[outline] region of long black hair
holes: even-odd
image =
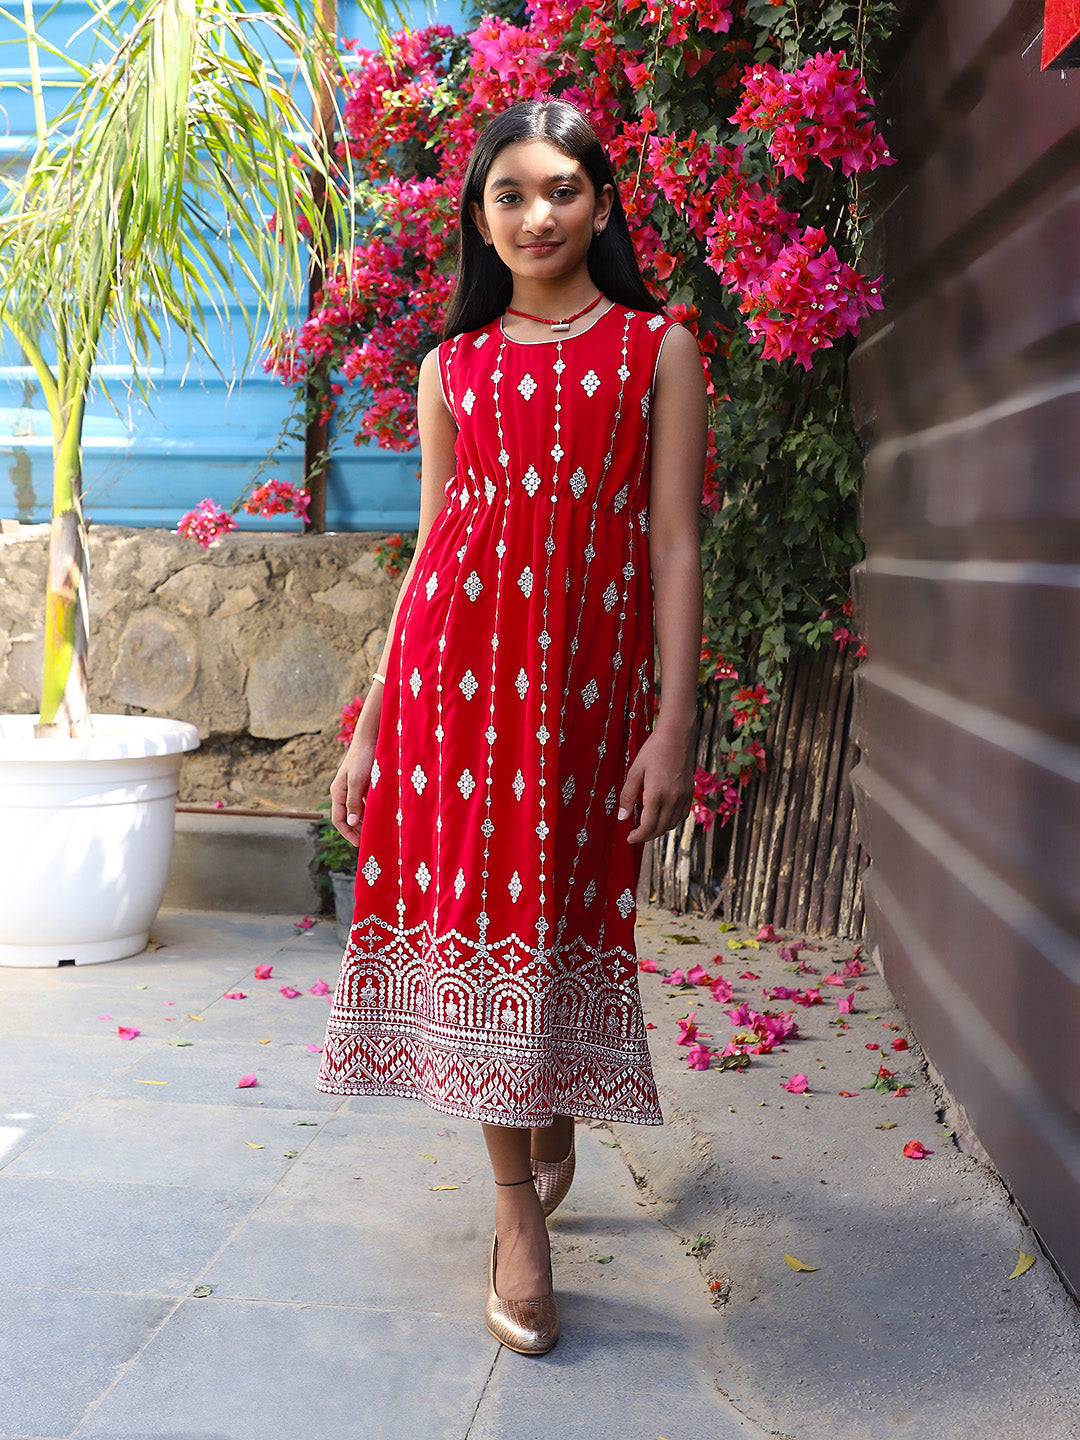
[[[661,308],[644,285],[610,162],[590,123],[576,106],[562,100],[518,102],[487,124],[473,150],[463,183],[459,217],[459,240],[455,288],[449,302],[443,333],[444,338],[479,329],[502,314],[512,298],[513,280],[510,270],[483,238],[472,216],[472,203],[483,209],[484,190],[491,165],[498,154],[508,145],[540,137],[583,166],[598,196],[606,184],[612,187],[613,201],[607,224],[599,235],[594,235],[587,256],[589,276],[607,298],[631,308],[658,314]]]

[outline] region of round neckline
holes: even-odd
[[[543,340],[518,340],[506,333],[503,323],[505,313],[498,318],[497,325],[502,338],[512,345],[531,346],[557,345],[576,338],[587,333],[608,314],[617,307],[617,302],[611,301],[606,309],[602,311],[582,329],[574,334],[557,336],[551,339]]]

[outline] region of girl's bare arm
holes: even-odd
[[[697,688],[702,627],[702,586],[699,527],[703,485],[707,422],[707,399],[699,350],[692,334],[678,326],[667,334],[659,359],[652,407],[649,548],[662,685],[660,708],[652,731],[630,766],[620,798],[620,818],[631,813],[640,796],[642,809],[638,824],[627,836],[631,842],[645,842],[683,822],[693,801],[696,736]]]
[[[445,483],[454,474],[457,427],[443,397],[437,366],[437,352],[431,351],[420,365],[418,388],[418,424],[422,457],[420,514],[415,554],[403,577],[377,668],[383,674],[390,655],[400,606],[429,531],[445,505]],[[348,750],[330,787],[332,824],[354,844],[359,845],[362,805],[369,783],[381,713],[383,687],[377,683],[369,689]]]

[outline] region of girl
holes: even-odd
[[[662,1124],[638,995],[633,926],[641,844],[684,820],[692,800],[702,599],[698,525],[704,466],[707,400],[696,341],[662,314],[642,283],[608,158],[581,112],[563,101],[517,103],[486,127],[469,162],[461,202],[458,271],[443,342],[423,360],[417,388],[423,486],[416,553],[403,581],[379,667],[345,759],[331,786],[333,824],[359,848],[355,917],[330,1018],[318,1089],[330,1093],[420,1097],[436,1110],[481,1121],[497,1189],[486,1320],[496,1339],[525,1354],[545,1353],[559,1332],[545,1218],[565,1196],[573,1171],[573,1116]],[[653,601],[664,694],[653,720]]]

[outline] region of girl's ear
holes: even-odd
[[[470,202],[470,213],[474,223],[482,238],[486,244],[491,244],[491,238],[486,225],[482,208],[476,201]]]
[[[602,190],[597,197],[594,209],[594,228],[597,233],[606,226],[612,210],[614,193],[613,188],[610,184],[605,184]]]

